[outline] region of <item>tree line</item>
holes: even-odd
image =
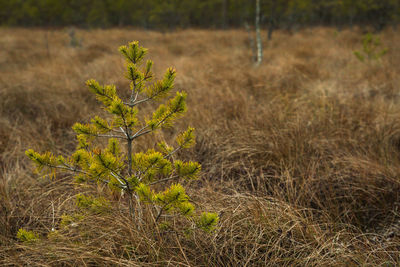
[[[255,11],[255,0],[0,0],[0,25],[11,26],[37,26],[56,27],[63,26],[96,27],[130,26],[154,29],[168,29],[193,27],[206,28],[218,28],[241,27],[247,23],[253,24]],[[270,29],[284,28],[289,29],[304,26],[312,25],[351,26],[356,25],[371,26],[378,30],[388,25],[396,25],[400,19],[400,0],[261,0],[261,24]]]

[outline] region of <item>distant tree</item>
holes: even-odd
[[[42,19],[40,15],[40,11],[39,6],[40,8],[40,2],[33,0],[27,0],[23,2],[21,11],[25,14],[25,16],[21,18],[23,25],[30,26],[28,25],[36,26],[41,25]]]
[[[369,0],[364,0],[368,3],[366,4],[370,7],[366,10],[366,19],[370,22],[372,22],[372,26],[377,30],[381,30],[390,23],[390,18],[391,20],[395,16],[396,8],[399,5],[398,0],[383,0],[379,1]]]
[[[253,1],[243,0],[231,0],[229,6],[229,13],[228,15],[230,24],[234,26],[242,26],[246,24],[246,23],[249,24],[253,25],[254,19],[255,9],[255,5]],[[251,4],[248,3],[250,2]]]
[[[338,3],[336,7],[337,9],[338,17],[348,21],[348,24],[352,27],[354,23],[354,20],[357,14],[357,10],[359,10],[360,6],[360,2],[355,1],[351,0],[341,0],[343,1],[338,1]]]
[[[156,27],[161,28],[165,28],[172,29],[178,27],[182,23],[184,23],[182,15],[182,10],[179,8],[183,1],[177,0],[154,0],[154,6],[151,11],[149,19],[150,23]]]
[[[132,19],[132,13],[136,13],[137,9],[138,10],[136,1],[128,0],[107,0],[106,4],[109,9],[109,20],[112,25],[116,25],[121,26],[130,24]]]
[[[13,13],[15,9],[14,4],[15,6],[16,2],[15,0],[0,0],[0,24],[3,25],[12,25],[16,24],[14,21],[14,24],[11,20],[12,14],[10,13]]]
[[[312,15],[314,11],[314,7],[312,1],[313,0],[290,0],[284,14],[285,20],[285,22],[290,29],[297,25],[301,24],[305,24],[310,22],[312,18]]]
[[[261,29],[260,23],[261,11],[260,0],[256,0],[256,8],[255,21],[256,35],[257,53],[257,59],[256,64],[257,66],[261,64],[263,56],[263,48],[261,36]]]
[[[228,26],[224,23],[228,24],[229,10],[230,10],[229,6],[231,3],[231,1],[225,0],[204,0],[202,1],[182,1],[184,2],[181,8],[182,11],[186,11],[188,15],[187,20],[186,18],[187,24],[183,26],[207,27],[221,27]]]
[[[267,21],[268,33],[268,40],[271,40],[273,31],[278,28],[282,21],[289,5],[289,0],[265,0],[263,1],[262,2],[262,10],[265,17]]]
[[[109,25],[108,14],[107,6],[105,0],[98,0],[94,1],[90,1],[92,2],[86,18],[86,21],[87,25],[91,26],[104,27]]]
[[[42,26],[55,26],[68,25],[98,27],[131,25],[136,26],[158,28],[195,27],[218,27],[222,28],[243,26],[245,22],[253,22],[255,8],[254,1],[243,0],[94,0],[0,0],[0,25]],[[264,0],[259,2],[263,16],[260,23],[267,26],[269,40],[275,29],[285,27],[290,29],[302,25],[311,25],[326,24],[340,26],[351,25],[373,26],[377,31],[388,25],[397,25],[400,19],[400,0]]]
[[[69,25],[83,26],[87,26],[87,20],[86,20],[92,0],[68,0],[68,5],[64,5],[64,11],[62,15],[62,19],[64,24]]]

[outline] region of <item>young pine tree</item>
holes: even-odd
[[[134,151],[134,144],[144,135],[149,134],[166,127],[171,127],[176,119],[180,118],[186,111],[186,93],[179,92],[165,103],[160,105],[151,116],[144,119],[138,116],[139,112],[139,106],[150,101],[158,101],[169,96],[174,86],[176,71],[170,67],[166,72],[163,79],[152,83],[148,84],[153,78],[152,68],[153,62],[149,60],[142,64],[148,50],[140,46],[138,42],[132,42],[127,46],[122,46],[118,49],[126,59],[127,70],[125,76],[130,82],[130,98],[124,100],[118,97],[115,85],[101,85],[94,80],[87,81],[88,88],[104,106],[104,110],[109,114],[106,118],[95,116],[89,124],[76,123],[72,128],[76,133],[78,144],[76,151],[69,157],[56,156],[49,152],[41,154],[30,149],[26,151],[26,155],[35,163],[38,171],[53,171],[57,170],[74,173],[77,182],[93,184],[100,183],[105,184],[113,191],[117,191],[128,197],[131,216],[139,223],[142,223],[143,211],[151,212],[156,222],[164,224],[170,216],[180,214],[186,217],[198,227],[208,231],[212,230],[218,222],[218,216],[214,213],[203,213],[199,216],[195,216],[195,208],[179,180],[187,180],[196,179],[199,175],[201,167],[197,162],[176,160],[173,156],[177,151],[191,147],[195,142],[194,129],[190,127],[176,138],[177,145],[173,147],[163,142],[158,143],[158,149],[150,149],[146,151]],[[95,139],[108,139],[108,145],[100,147],[94,143]],[[150,204],[150,208],[144,210],[139,203]]]
[[[356,57],[362,62],[375,60],[378,60],[388,52],[388,48],[382,48],[382,44],[380,38],[370,33],[368,33],[364,36],[363,41],[363,47],[361,51],[355,51],[353,52]]]

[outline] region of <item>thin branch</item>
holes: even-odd
[[[103,92],[99,95],[104,96],[110,99],[111,100],[113,100],[113,98],[108,95],[104,93],[104,89],[103,88]]]
[[[116,179],[117,179],[117,181],[122,185],[120,186],[125,186],[128,191],[130,190],[128,183],[125,178],[124,180],[123,178],[123,181],[121,181],[117,174],[116,174],[111,171],[112,172],[110,172],[112,176]]]
[[[120,130],[111,129],[112,132],[125,134],[125,132],[122,128],[121,130],[122,127],[120,127]]]
[[[61,165],[54,166],[56,165],[44,164],[47,166],[51,168],[67,170],[74,172],[81,173],[86,175],[90,175],[90,173],[84,171],[76,168],[74,168],[71,166],[64,163],[65,166],[59,166]]]
[[[102,165],[108,170],[109,170],[111,175],[118,180],[118,181],[122,186],[123,184],[120,180],[121,178],[125,184],[126,188],[128,191],[129,194],[131,191],[131,187],[130,189],[129,182],[123,176],[116,171],[112,169],[102,161]],[[100,159],[101,161],[101,157],[97,157]]]
[[[136,85],[137,85],[133,80],[132,83],[133,81],[133,86],[131,94],[129,104],[127,105],[132,104],[133,104],[135,100],[136,97],[137,99],[138,91],[137,93],[136,90]],[[136,92],[136,96],[134,99],[134,97],[135,92]]]
[[[135,135],[131,138],[134,139],[135,139],[145,134],[152,132],[151,130],[148,130],[138,135]]]
[[[165,203],[161,208],[156,218],[156,223],[160,217],[161,217],[162,213],[167,206],[178,200],[177,198],[175,199],[174,199],[170,201]]]
[[[125,139],[125,137],[123,136],[118,135],[114,135],[110,134],[111,135],[103,134],[88,133],[84,133],[84,134],[89,135],[96,137],[100,137],[113,138]]]
[[[44,165],[50,168],[59,169],[65,170],[77,173],[81,173],[86,175],[90,177],[90,178],[97,179],[106,184],[110,183],[109,182],[109,181],[101,179],[98,179],[100,178],[94,176],[89,173],[71,166],[65,163],[63,163],[64,165],[65,166],[45,164]]]
[[[141,135],[138,135],[144,130],[150,126],[148,125],[143,126],[140,130],[139,130],[132,136],[130,137],[132,140]]]
[[[155,97],[149,97],[144,99],[143,99],[135,102],[131,104],[127,104],[131,107],[133,107],[137,105],[148,101],[152,99],[153,98]]]
[[[127,139],[123,136],[113,135],[104,135],[92,134],[93,136],[100,137],[112,138]]]
[[[145,132],[141,133],[144,130],[150,126],[148,125],[145,126],[135,133],[131,138],[134,139],[140,136],[148,133],[152,131],[150,130],[149,130]],[[156,124],[154,128],[156,128],[162,124],[170,117],[175,113],[177,112],[175,111],[173,111],[171,112],[160,121]]]
[[[149,186],[152,185],[163,182],[169,181],[180,177],[177,175],[175,176],[174,176],[166,178],[159,180],[156,181],[149,184],[148,184]]]
[[[162,93],[164,92],[162,91],[158,92],[158,93],[144,99],[137,101],[136,101],[138,96],[137,94],[133,102],[132,101],[129,103],[124,102],[124,104],[130,106],[128,107],[133,107],[137,105],[148,101],[151,100],[156,97]],[[131,97],[133,96],[132,94]]]
[[[168,204],[166,204],[162,207],[161,207],[159,212],[157,216],[155,221],[158,222],[158,221],[161,216],[164,209]]]
[[[134,97],[135,89],[133,89],[132,92],[130,99],[130,102],[129,103],[125,103],[123,104],[130,106],[128,107],[133,107],[135,102],[136,102],[137,98],[138,98],[139,92],[136,92],[135,96]],[[136,85],[135,86],[136,88]]]
[[[181,146],[180,146],[168,154],[164,156],[164,159],[168,158],[174,154],[181,149],[182,149],[183,145]]]
[[[121,127],[119,127],[122,133],[125,135],[126,139],[129,139],[129,134]]]

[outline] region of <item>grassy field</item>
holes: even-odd
[[[111,265],[138,266],[399,266],[400,259],[400,34],[389,28],[378,35],[389,52],[380,60],[362,63],[353,55],[353,51],[361,48],[363,35],[358,29],[338,32],[329,28],[312,28],[295,33],[275,32],[272,41],[265,41],[264,62],[259,68],[253,67],[247,32],[238,30],[218,31],[187,30],[171,33],[162,33],[124,29],[76,31],[83,40],[81,48],[70,47],[68,33],[62,30],[54,31],[0,28],[0,265],[81,266]],[[98,112],[100,105],[85,86],[85,81],[92,78],[102,83],[114,83],[122,94],[130,85],[123,76],[124,62],[116,48],[133,40],[139,40],[143,46],[149,48],[149,56],[155,63],[155,73],[161,76],[166,67],[173,66],[178,70],[176,88],[188,92],[188,112],[175,128],[159,133],[158,137],[170,140],[188,125],[196,127],[197,141],[195,148],[180,156],[199,161],[203,167],[201,178],[186,188],[200,210],[214,211],[220,214],[220,223],[214,233],[163,234],[149,226],[138,229],[129,224],[125,198],[111,199],[116,207],[111,213],[88,216],[76,226],[55,237],[47,236],[53,227],[59,229],[60,216],[75,212],[74,196],[83,190],[94,190],[76,187],[71,176],[60,174],[54,179],[42,178],[32,172],[32,165],[24,154],[25,149],[47,150],[64,155],[70,154],[76,145],[71,127],[75,121],[84,122]],[[40,241],[29,244],[18,241],[15,235],[20,227],[40,234]],[[137,149],[152,146],[151,137],[137,144]]]

